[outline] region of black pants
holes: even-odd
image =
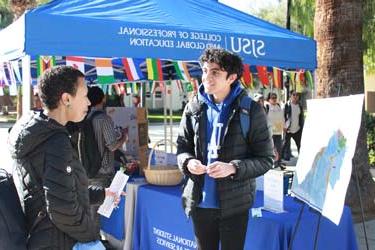
[[[295,133],[289,133],[287,132],[285,136],[285,141],[284,143],[282,152],[283,156],[284,159],[289,160],[290,158],[290,145],[291,139],[292,137],[295,142],[298,150],[298,154],[300,150],[301,137],[302,135],[302,131],[301,129]],[[289,150],[289,155],[288,152],[288,148]]]
[[[221,246],[221,250],[243,250],[245,241],[248,221],[248,211],[225,219],[221,218],[219,209],[200,208],[196,208],[192,215],[192,217],[197,245],[199,250],[215,250],[219,249],[219,241]]]

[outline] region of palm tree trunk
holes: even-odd
[[[325,97],[346,96],[352,94],[364,93],[363,64],[362,33],[362,21],[363,17],[362,0],[343,0],[339,1],[331,0],[316,0],[316,7],[314,23],[315,28],[314,33],[318,48],[317,90],[318,97]],[[369,170],[368,155],[365,124],[363,115],[357,142],[357,146],[353,160],[353,170],[346,198],[346,204],[350,205],[355,216],[359,214],[360,210],[359,204],[359,198],[356,186],[355,169],[357,170],[359,178],[359,183],[365,212],[375,214],[375,184],[371,177]]]

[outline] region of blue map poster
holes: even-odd
[[[352,168],[352,159],[354,155],[358,133],[361,121],[362,108],[363,104],[363,94],[343,97],[339,97],[322,99],[313,99],[307,101],[307,114],[301,142],[301,148],[292,185],[292,191],[293,195],[302,200],[336,224],[339,223],[343,210],[346,192],[350,179]]]

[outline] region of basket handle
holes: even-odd
[[[147,169],[151,169],[151,162],[152,156],[154,152],[156,147],[160,145],[161,143],[166,142],[170,143],[172,145],[176,148],[177,148],[177,146],[174,142],[169,139],[162,139],[158,141],[152,146],[154,147],[152,147],[149,155]]]

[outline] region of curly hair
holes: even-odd
[[[211,63],[215,63],[219,65],[221,69],[222,69],[228,73],[228,77],[232,74],[236,74],[237,76],[236,80],[237,80],[242,76],[243,70],[243,63],[241,58],[236,54],[232,52],[226,50],[222,48],[218,48],[213,47],[206,49],[200,57],[199,60],[202,66],[205,62]]]
[[[49,110],[53,110],[57,108],[60,100],[63,93],[68,93],[73,96],[75,96],[77,91],[78,85],[78,78],[83,77],[84,79],[84,74],[76,68],[69,66],[57,66],[46,70],[39,80],[38,87],[38,91],[41,100],[44,106]]]

